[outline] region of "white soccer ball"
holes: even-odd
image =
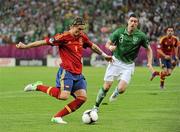
[[[82,118],[83,123],[88,124],[90,124],[96,122],[98,119],[98,115],[96,111],[91,110],[87,110],[83,113]]]

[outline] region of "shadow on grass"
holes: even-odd
[[[150,95],[157,95],[159,94],[154,92],[152,93],[147,93]]]

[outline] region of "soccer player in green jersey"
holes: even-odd
[[[97,96],[96,102],[93,108],[94,110],[98,111],[100,104],[106,95],[106,94],[112,85],[114,81],[114,80],[118,80],[119,82],[113,93],[110,97],[109,100],[110,102],[116,100],[119,94],[120,94],[124,93],[129,83],[134,72],[135,65],[134,61],[138,54],[140,47],[142,46],[146,49],[147,55],[147,66],[153,74],[154,70],[152,66],[152,50],[148,42],[147,36],[141,31],[137,29],[138,23],[138,19],[136,15],[135,14],[131,14],[128,19],[128,24],[126,27],[122,27],[118,28],[115,32],[113,32],[106,44],[106,48],[113,52],[113,59],[114,61],[108,65],[104,78],[104,82],[103,87],[99,89]]]

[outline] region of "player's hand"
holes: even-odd
[[[165,58],[166,60],[170,60],[172,58],[168,55],[166,55]]]
[[[16,45],[16,48],[21,49],[25,49],[26,47],[26,45],[24,43],[20,42],[18,42],[20,43]]]
[[[111,62],[113,61],[112,56],[110,56],[104,53],[102,53],[102,55],[105,59],[106,61]]]
[[[106,55],[105,60],[109,62],[113,62],[112,56],[107,56]]]
[[[176,62],[179,63],[179,59],[178,56],[175,56]]]
[[[115,50],[117,46],[113,45],[110,45],[109,48],[110,51],[114,51]]]

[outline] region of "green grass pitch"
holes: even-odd
[[[109,103],[108,99],[117,83],[115,83],[107,95],[101,106],[99,114],[99,120],[93,125],[86,125],[82,123],[81,118],[83,112],[93,107],[98,89],[102,86],[105,68],[84,67],[83,72],[88,83],[88,100],[80,109],[63,119],[69,123],[67,125],[55,124],[50,122],[51,117],[73,98],[71,98],[66,101],[60,101],[45,94],[40,92],[31,92],[27,93],[23,92],[23,89],[26,84],[39,80],[43,81],[46,85],[55,85],[55,76],[58,68],[36,67],[16,67],[14,68],[0,68],[0,132],[180,132],[180,68],[176,68],[171,77],[166,80],[166,89],[160,91],[159,84],[159,78],[155,78],[152,82],[149,81],[150,73],[146,68],[136,67],[135,73],[129,86],[125,94],[119,96],[117,101]]]

